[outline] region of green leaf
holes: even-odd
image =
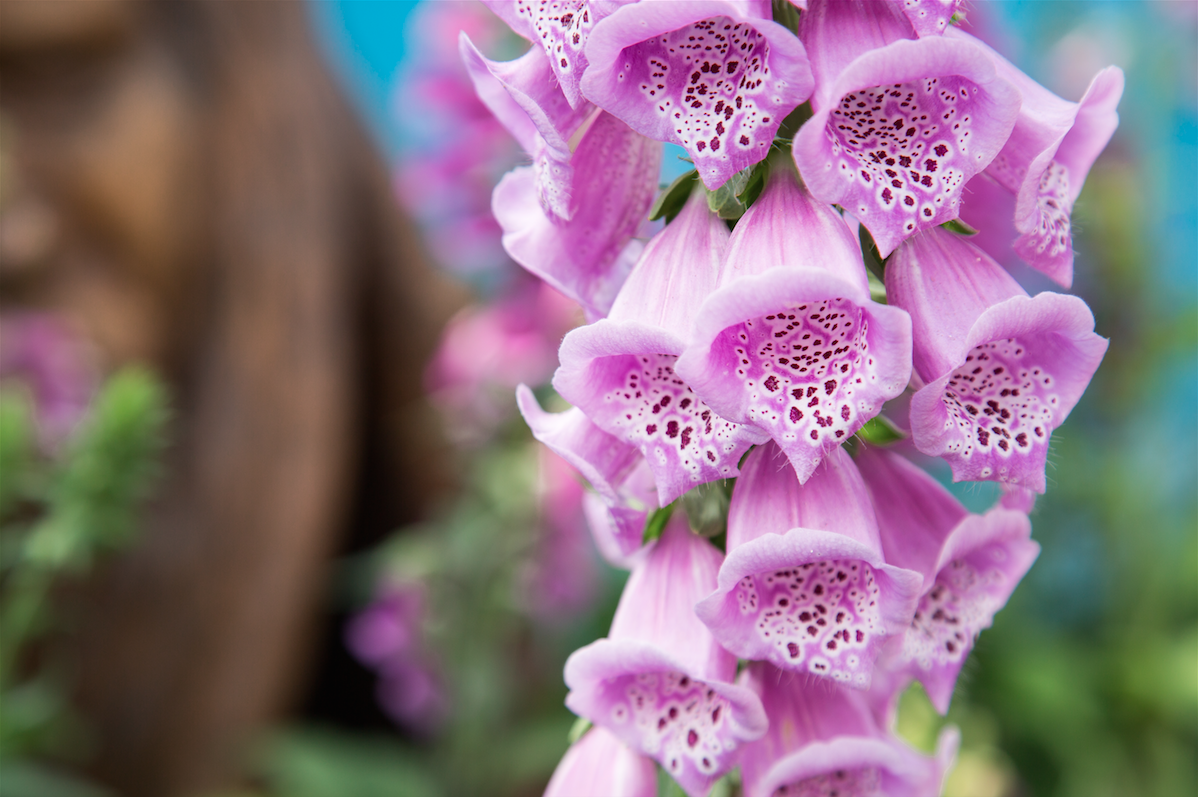
[[[666,506],[653,511],[648,517],[642,539],[642,544],[646,544],[659,538],[660,537],[678,502],[676,501]]]
[[[979,231],[975,229],[960,219],[954,219],[939,225],[943,228],[952,232],[966,236],[972,236],[977,235]]]
[[[5,390],[0,392],[0,518],[4,517],[20,498],[26,477],[32,466],[32,432],[33,424],[30,403],[26,394],[19,391]]]
[[[680,176],[658,196],[650,209],[649,220],[653,221],[663,217],[669,224],[681,211],[695,186],[698,181],[697,170],[692,170]]]
[[[747,187],[749,170],[743,170],[735,174],[716,190],[707,190],[707,198],[709,209],[723,219],[735,220],[741,217],[746,209],[736,197]]]

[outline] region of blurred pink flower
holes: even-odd
[[[98,385],[98,377],[89,357],[86,343],[58,318],[42,313],[21,313],[0,319],[0,382],[7,386],[13,383],[23,384],[29,392],[33,405],[40,445],[49,452],[62,444],[83,417]]]
[[[513,289],[490,304],[470,306],[457,314],[447,325],[440,345],[425,374],[426,390],[448,419],[450,436],[461,443],[484,437],[515,410],[513,391],[521,382],[536,385],[547,382],[557,364],[557,352],[562,336],[580,320],[576,305],[549,286],[525,278],[517,281]]]
[[[425,228],[427,246],[440,265],[455,273],[467,275],[509,270],[511,265],[500,244],[501,232],[490,211],[491,190],[502,174],[521,161],[521,148],[479,99],[458,55],[457,42],[461,30],[491,51],[504,49],[503,38],[512,36],[505,25],[479,2],[432,2],[420,4],[411,14],[408,30],[408,67],[398,78],[392,109],[411,145],[395,169],[394,186],[401,203]]]
[[[377,696],[382,707],[397,724],[421,734],[429,734],[435,731],[445,717],[447,706],[446,695],[433,670],[433,665],[422,641],[422,629],[425,617],[425,587],[419,582],[387,583],[373,602],[351,620],[346,629],[346,644],[355,657],[376,672],[378,679]]]

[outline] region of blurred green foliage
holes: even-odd
[[[57,623],[52,591],[64,581],[84,575],[98,558],[131,542],[137,527],[136,515],[156,476],[167,414],[165,394],[159,382],[143,370],[125,370],[106,382],[77,431],[66,441],[62,450],[48,453],[38,445],[33,409],[25,391],[0,391],[0,770],[0,794],[4,797],[87,797],[101,792],[43,762],[77,759],[86,748],[86,731],[67,705],[68,667],[45,644]]]

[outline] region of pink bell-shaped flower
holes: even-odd
[[[765,191],[739,221],[732,235],[720,287],[705,300],[696,314],[691,342],[674,369],[706,404],[727,421],[748,425],[767,434],[785,451],[801,481],[807,481],[822,458],[878,413],[885,401],[902,393],[910,378],[910,321],[904,311],[872,302],[859,244],[842,218],[831,207],[814,199],[799,183],[794,171],[786,165],[772,173]]]
[[[988,627],[1039,554],[1039,546],[1030,539],[1031,526],[1025,513],[999,505],[982,515],[971,514],[927,473],[895,453],[864,447],[856,461],[874,500],[884,552],[888,562],[921,573],[923,582],[919,604],[901,644],[884,658],[883,666],[906,679],[918,678],[938,712],[946,713],[958,675],[979,633]]]
[[[742,743],[761,737],[768,725],[760,701],[751,690],[735,684],[737,658],[721,647],[695,615],[694,602],[714,588],[722,554],[706,540],[690,532],[684,515],[679,511],[631,573],[615,615],[609,636],[572,653],[565,666],[565,681],[571,690],[565,702],[571,710],[612,732],[632,748],[657,760],[691,797],[706,795],[717,778],[735,765],[736,751]]]
[[[1094,333],[1094,317],[1081,298],[1048,292],[1031,297],[999,265],[967,239],[941,229],[927,230],[904,243],[887,263],[885,278],[889,302],[910,312],[913,326],[913,366],[923,386],[911,400],[910,418],[914,444],[922,453],[946,458],[952,467],[954,480],[994,480],[1044,493],[1049,436],[1065,419],[1080,398],[1107,349],[1107,341]]]
[[[964,184],[989,165],[1009,138],[1020,106],[1020,92],[998,75],[990,55],[974,42],[944,35],[915,39],[915,31],[898,4],[887,0],[812,0],[800,23],[800,36],[808,51],[817,86],[811,100],[814,115],[801,128],[793,144],[794,160],[813,195],[826,202],[840,204],[868,228],[882,256],[888,256],[905,237],[958,217]]]
[[[721,567],[716,590],[697,605],[696,613],[725,648],[745,659],[770,661],[777,667],[805,672],[862,689],[869,687],[873,665],[887,639],[902,634],[911,622],[922,581],[921,574],[890,565],[885,559],[870,498],[851,459],[841,450],[834,451],[806,484],[800,485],[792,468],[776,446],[770,444],[754,449],[747,460],[732,496],[727,529],[727,557]]]
[[[568,401],[581,409],[598,427],[641,451],[655,476],[660,504],[664,506],[698,484],[738,475],[737,464],[750,445],[762,443],[769,437],[755,428],[728,422],[711,411],[672,368],[686,345],[694,311],[717,283],[728,238],[727,226],[708,209],[704,193],[696,190],[679,216],[650,242],[606,318],[567,334],[559,352],[561,365],[554,378],[554,387]]]

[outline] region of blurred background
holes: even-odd
[[[0,795],[189,795],[224,796],[538,795],[570,740],[561,667],[570,651],[606,633],[625,574],[603,562],[584,525],[583,491],[568,467],[534,444],[515,410],[514,385],[548,383],[562,334],[582,319],[574,306],[526,277],[504,256],[489,208],[491,186],[522,154],[475,98],[456,57],[460,29],[490,58],[513,58],[526,46],[472,0],[279,2],[0,1]],[[963,749],[946,793],[960,797],[1180,795],[1198,790],[1198,39],[1195,2],[972,2],[966,6],[973,30],[1049,89],[1076,101],[1096,71],[1113,62],[1127,73],[1119,130],[1092,172],[1074,212],[1076,283],[1112,346],[1085,397],[1053,438],[1048,489],[1031,518],[1043,554],[968,661],[947,720],[963,729]],[[942,720],[916,688],[903,696],[898,729],[929,749]],[[995,500],[984,484],[953,487],[974,510]],[[1032,271],[1009,264],[1031,292],[1051,288]],[[663,182],[685,167],[667,153]]]

